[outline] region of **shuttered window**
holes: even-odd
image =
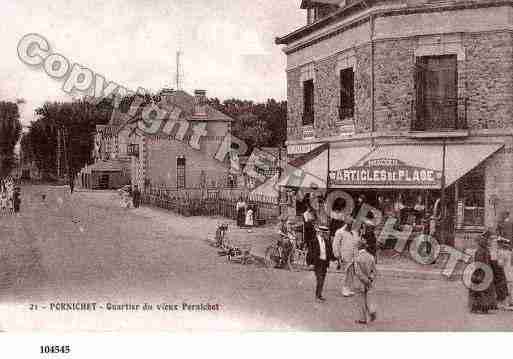
[[[458,115],[457,110],[458,106],[457,83],[457,55],[444,55],[442,56],[427,56],[417,58],[416,69],[416,110],[417,114],[414,126],[416,130],[456,129],[458,126]]]
[[[303,125],[313,125],[314,121],[314,80],[308,80],[303,82],[303,97],[304,101],[303,118]]]

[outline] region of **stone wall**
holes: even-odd
[[[302,137],[302,124],[303,102],[303,95],[301,83],[301,68],[296,68],[296,69],[288,71],[287,76],[287,96],[288,100],[287,131],[287,140],[300,140]]]
[[[466,93],[468,97],[468,120],[470,128],[479,129],[513,128],[513,47],[512,34],[507,32],[495,32],[470,35],[465,35],[463,39],[466,52]]]
[[[408,130],[410,125],[411,117],[412,102],[414,98],[414,39],[403,39],[399,40],[377,41],[375,49],[375,130],[379,132],[385,132],[403,130]]]
[[[485,163],[485,202],[486,210],[485,225],[493,228],[496,226],[498,217],[503,211],[507,210],[513,213],[513,144],[510,140],[506,147],[499,151],[488,159]],[[498,200],[495,207],[492,200],[495,195]]]
[[[381,40],[376,42],[374,59],[375,85],[375,131],[383,132],[408,131],[415,113],[415,69],[416,55],[431,55],[454,54],[458,56],[458,113],[462,120],[466,116],[470,129],[479,129],[513,128],[513,35],[507,31],[501,32],[481,33],[445,36],[431,35],[419,38],[415,37],[402,39]],[[327,137],[337,135],[338,108],[340,99],[337,60],[338,53],[330,57],[315,62],[315,137]],[[357,134],[371,131],[371,53],[370,44],[354,48],[355,68],[355,121]],[[301,83],[301,67],[288,71],[288,140],[301,140],[302,132],[303,93]],[[441,45],[432,45],[441,40]]]

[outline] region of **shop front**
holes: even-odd
[[[445,244],[454,245],[457,232],[482,230],[485,224],[485,168],[483,162],[504,146],[499,143],[443,143],[386,144],[374,146],[360,146],[336,148],[333,145],[320,155],[301,167],[294,178],[289,175],[279,182],[292,193],[307,192],[311,188],[310,181],[326,193],[336,190],[342,190],[356,198],[363,195],[367,203],[381,211],[385,220],[391,217],[396,218],[399,226],[412,225],[414,230],[435,236]],[[313,183],[312,178],[318,179]]]

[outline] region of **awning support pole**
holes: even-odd
[[[446,199],[445,195],[446,179],[446,140],[444,140],[442,150],[443,148],[442,155],[442,167],[441,190],[441,214],[440,219],[441,217],[440,228],[440,243],[445,245],[445,231],[446,225],[445,227],[446,219]]]

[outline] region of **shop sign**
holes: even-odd
[[[442,172],[436,170],[418,167],[408,165],[397,159],[382,158],[384,159],[374,159],[366,161],[364,165],[330,171],[330,185],[336,185],[340,186],[349,185],[366,185],[371,186],[375,185],[384,186],[417,186],[439,188],[441,185]]]

